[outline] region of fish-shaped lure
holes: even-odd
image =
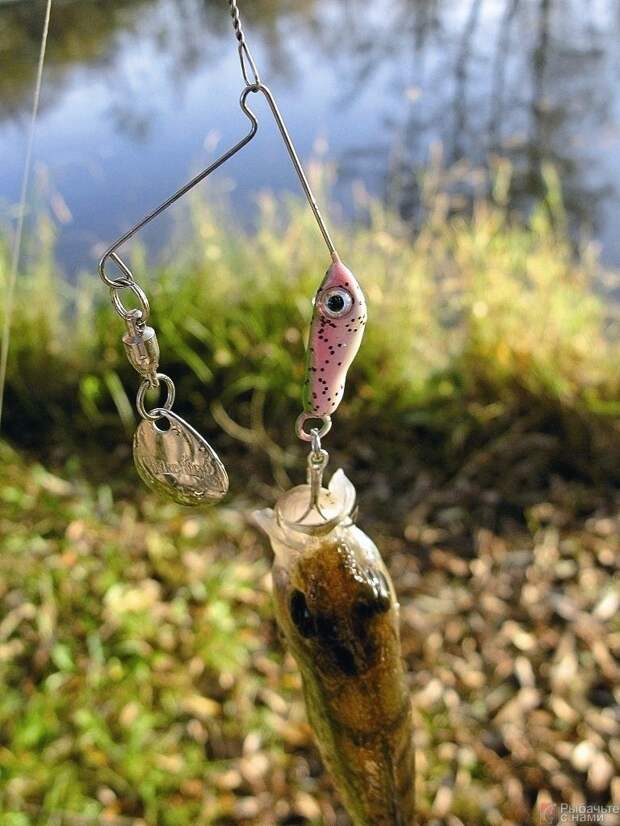
[[[316,294],[308,344],[306,373],[304,385],[304,413],[314,417],[329,416],[335,412],[343,396],[347,372],[359,349],[367,319],[367,309],[363,292],[354,275],[341,261],[336,261],[329,268]]]
[[[340,470],[336,472],[320,500],[327,520],[311,525],[297,522],[310,493],[307,485],[298,486],[282,496],[275,508],[256,512],[255,521],[268,533],[274,553],[273,582],[276,618],[302,674],[307,713],[323,758],[355,826],[412,826],[414,822],[414,760],[410,698],[405,684],[399,637],[398,605],[393,585],[375,544],[350,520],[355,501],[355,488]]]

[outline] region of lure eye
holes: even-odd
[[[289,609],[292,621],[299,632],[303,637],[308,638],[316,635],[317,631],[315,621],[308,608],[304,594],[298,590],[294,590],[291,596]]]
[[[353,298],[349,291],[341,287],[335,287],[326,291],[320,298],[320,306],[325,315],[331,318],[339,318],[347,314],[351,309],[353,305]]]

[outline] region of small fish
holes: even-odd
[[[347,267],[337,260],[329,268],[316,294],[308,344],[306,373],[304,385],[304,412],[313,416],[329,416],[335,412],[343,396],[347,372],[359,349],[367,320],[367,311],[365,299],[359,283]]]
[[[375,544],[350,520],[355,501],[355,489],[342,471],[336,471],[327,490],[322,490],[321,508],[328,519],[310,524],[295,522],[309,496],[309,485],[299,486],[284,494],[274,508],[256,512],[255,520],[269,536],[275,557],[272,571],[276,619],[301,672],[308,716],[323,758],[355,826],[412,826],[414,822],[414,759],[410,697],[406,689],[399,637],[399,607],[391,580]]]

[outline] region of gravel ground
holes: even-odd
[[[296,666],[282,650],[270,607],[268,546],[249,524],[242,507],[218,508],[201,517],[138,493],[135,501],[116,501],[108,488],[87,486],[74,468],[53,474],[2,446],[0,483],[0,822],[4,826],[28,824],[179,824],[344,824],[348,822],[321,767],[305,718]],[[443,489],[419,482],[413,495],[402,495],[388,521],[382,484],[362,497],[360,523],[377,541],[392,573],[401,602],[403,651],[407,663],[416,729],[419,823],[476,826],[557,822],[552,804],[620,806],[620,666],[619,510],[612,498],[557,481],[516,516],[503,500],[461,479]],[[610,811],[595,822],[584,811],[568,822],[620,823]]]

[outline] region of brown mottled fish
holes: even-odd
[[[274,551],[273,580],[276,618],[302,674],[307,713],[323,758],[355,826],[412,826],[414,822],[414,758],[410,699],[405,683],[399,636],[399,607],[391,580],[375,544],[350,520],[355,501],[355,489],[342,471],[337,471],[320,497],[321,512],[327,517],[310,523],[306,517],[310,486],[301,485],[282,495],[274,510],[266,509],[255,514],[256,521],[268,534]]]

